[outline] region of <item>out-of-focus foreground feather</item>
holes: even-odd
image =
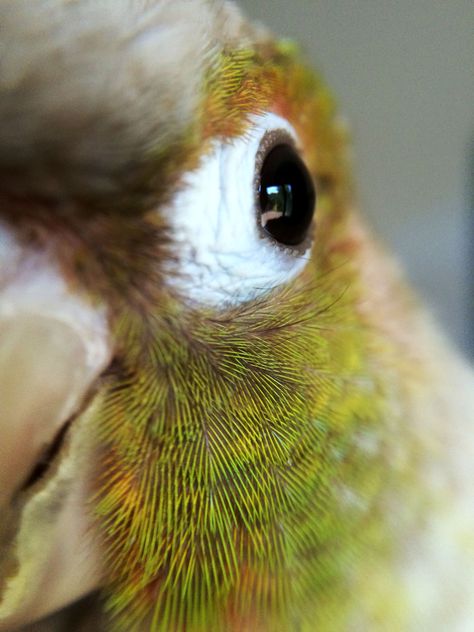
[[[302,63],[294,46],[246,23],[233,5],[216,1],[114,0],[2,0],[0,14],[0,631],[40,624],[44,630],[261,631],[470,629],[474,622],[474,383],[472,371],[455,355],[405,285],[396,266],[378,246],[355,210],[346,135],[325,84]],[[313,192],[318,201],[311,224]],[[81,607],[70,605],[88,594]]]

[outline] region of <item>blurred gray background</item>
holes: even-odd
[[[354,144],[360,206],[384,241],[398,254],[410,278],[450,335],[466,354],[474,355],[474,273],[474,147],[474,6],[471,0],[318,0],[239,0],[248,16],[263,22],[277,33],[298,41],[313,65],[323,73],[337,97],[341,111],[349,121]]]

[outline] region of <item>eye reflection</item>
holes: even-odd
[[[304,163],[292,145],[284,143],[273,147],[264,160],[261,168],[259,189],[260,223],[264,231],[275,240],[282,244],[292,246],[299,245],[306,239],[312,220],[314,212],[316,197],[314,186],[310,175]]]

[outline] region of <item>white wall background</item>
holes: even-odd
[[[474,263],[474,222],[472,205],[474,198],[474,7],[471,0],[297,0],[239,0],[248,15],[265,23],[277,33],[299,41],[314,66],[320,69],[337,95],[341,110],[350,121],[355,148],[361,207],[381,236],[399,256],[413,282],[450,334],[467,353],[473,353]]]

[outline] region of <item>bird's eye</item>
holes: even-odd
[[[258,186],[259,220],[263,231],[277,242],[287,246],[301,246],[307,239],[314,212],[316,197],[315,190],[312,179],[304,163],[298,154],[292,143],[286,142],[275,145],[266,155],[260,167]]]
[[[299,152],[300,141],[295,130],[287,120],[273,113],[266,113],[252,117],[246,130],[240,137],[216,138],[206,148],[197,167],[185,174],[166,213],[176,250],[176,260],[170,257],[170,284],[191,302],[222,307],[252,300],[268,291],[289,282],[303,270],[310,256],[311,226],[315,202],[315,193],[312,179]]]

